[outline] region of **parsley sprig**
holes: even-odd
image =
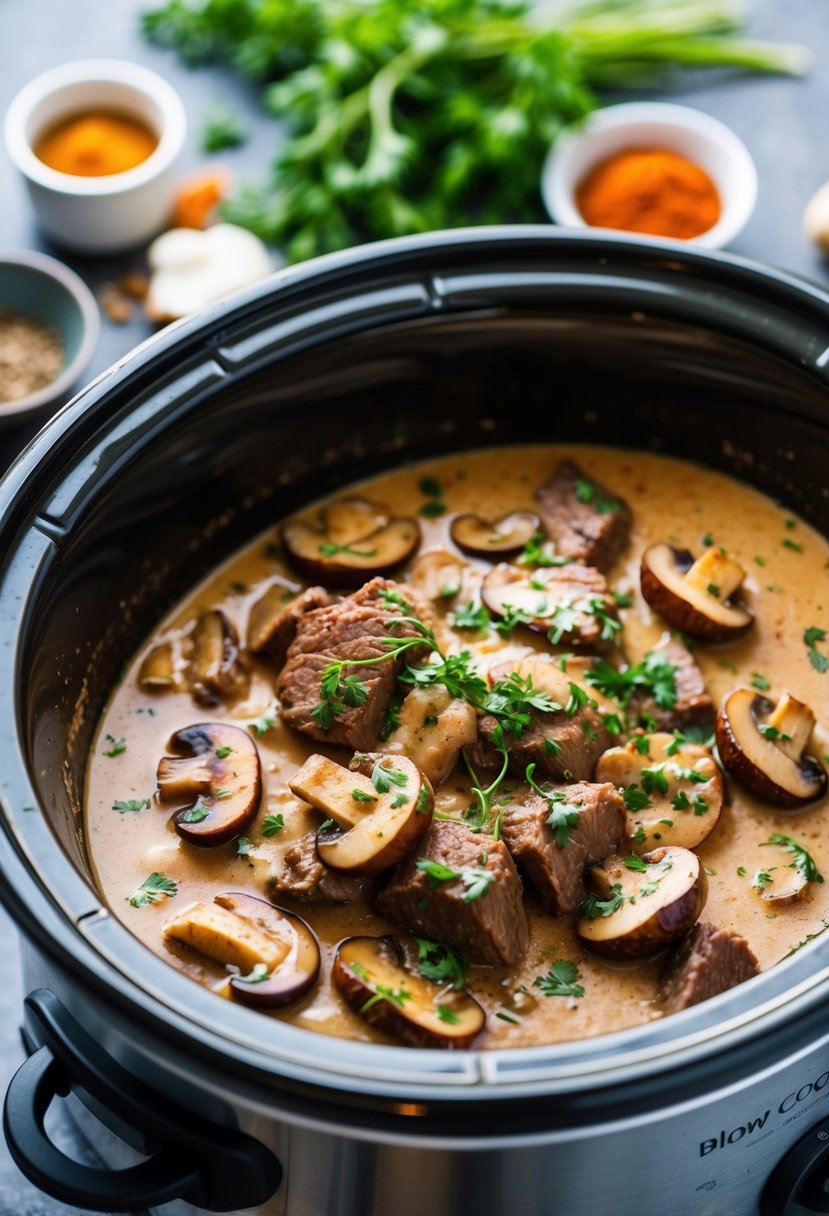
[[[444,943],[416,938],[418,950],[418,971],[426,978],[443,985],[449,985],[456,990],[463,989],[467,980],[469,964],[465,956]]]
[[[495,879],[495,873],[488,869],[465,867],[459,870],[428,858],[418,858],[415,863],[416,869],[425,874],[429,887],[434,888],[442,883],[459,879],[466,889],[462,901],[469,903],[484,897]]]
[[[549,809],[545,823],[554,833],[557,846],[563,849],[569,845],[571,832],[579,824],[581,813],[581,804],[569,802],[562,791],[547,791],[535,781],[534,776],[536,765],[532,763],[526,767],[525,778],[531,788],[545,800]]]
[[[152,904],[157,904],[163,895],[171,899],[178,893],[178,885],[175,881],[168,878],[161,872],[152,872],[128,899],[132,907],[139,908]]]
[[[790,837],[776,832],[761,844],[765,846],[779,846],[792,854],[793,860],[788,864],[808,881],[820,884],[825,881],[810,853],[800,844]]]
[[[539,976],[533,981],[533,985],[539,988],[546,997],[569,997],[579,999],[584,996],[584,987],[576,982],[578,978],[578,970],[576,964],[569,960],[560,959],[552,963],[546,975]]]

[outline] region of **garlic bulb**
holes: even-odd
[[[258,237],[235,225],[222,223],[203,231],[185,228],[171,229],[156,239],[148,249],[148,258],[151,274],[145,305],[147,314],[153,321],[166,322],[192,314],[237,290],[268,275],[273,269],[270,254]]]

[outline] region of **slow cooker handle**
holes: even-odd
[[[7,1089],[2,1124],[11,1155],[25,1176],[47,1194],[60,1201],[102,1212],[131,1212],[179,1198],[210,1211],[225,1212],[258,1206],[272,1196],[280,1185],[282,1172],[278,1161],[264,1145],[236,1129],[209,1122],[137,1080],[108,1055],[72,1017],[53,993],[42,989],[29,994],[25,1003],[39,1047],[20,1067]],[[157,1148],[143,1162],[125,1169],[113,1171],[85,1166],[64,1155],[47,1136],[43,1121],[55,1096],[66,1096],[73,1088],[86,1093],[115,1117]]]

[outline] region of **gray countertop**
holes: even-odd
[[[829,108],[829,65],[820,54],[829,44],[829,8],[824,0],[800,0],[786,5],[779,0],[753,0],[751,30],[756,36],[804,44],[815,53],[811,74],[799,80],[704,73],[659,96],[693,105],[722,119],[744,139],[758,166],[760,189],[755,215],[731,248],[736,253],[778,265],[829,286],[829,265],[811,248],[800,230],[800,217],[807,199],[829,176],[829,141],[825,124]],[[143,43],[138,30],[138,14],[149,5],[130,0],[72,0],[1,0],[0,11],[0,114],[23,84],[47,67],[76,58],[117,57],[140,61],[162,72],[183,96],[191,125],[184,170],[205,161],[198,147],[199,130],[210,106],[218,97],[249,113],[253,135],[243,149],[221,153],[216,159],[229,166],[240,181],[261,176],[279,139],[279,126],[259,112],[254,91],[217,68],[188,72],[171,54]],[[113,261],[73,258],[51,249],[35,228],[23,188],[4,152],[0,150],[0,245],[36,248],[62,256],[95,288],[140,262],[140,253]],[[10,921],[0,909],[0,972],[6,978],[0,989],[0,1093],[23,1057],[18,1034],[22,995],[16,934]],[[42,1195],[21,1176],[0,1143],[0,1216],[56,1216],[76,1212]],[[106,321],[89,376],[102,371],[152,331],[138,313],[123,327]],[[7,465],[31,436],[24,430],[3,432],[0,438],[0,462]],[[71,1153],[88,1153],[73,1134],[69,1123],[57,1117],[53,1133]]]

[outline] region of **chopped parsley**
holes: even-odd
[[[360,1010],[360,1014],[365,1014],[369,1009],[382,1000],[385,1000],[402,1008],[407,1000],[411,1000],[411,994],[406,991],[402,986],[396,990],[386,986],[376,985],[374,995],[367,1000]]]
[[[209,806],[199,797],[192,807],[188,808],[181,816],[182,822],[189,823],[199,823],[204,821],[211,813],[212,808]]]
[[[234,981],[247,984],[254,984],[261,983],[269,979],[271,974],[266,963],[260,962],[254,964],[250,972],[246,976],[238,975],[234,976]]]
[[[374,765],[371,776],[371,782],[378,794],[382,795],[388,793],[393,785],[399,788],[407,787],[409,778],[408,773],[389,767],[385,767],[382,760],[378,760]]]
[[[447,506],[443,499],[443,490],[440,482],[433,478],[428,477],[420,479],[417,487],[427,500],[419,509],[419,515],[429,518],[436,518],[446,513]]]
[[[268,838],[276,835],[283,830],[285,825],[282,814],[269,814],[264,817],[262,828],[262,835]]]
[[[634,854],[629,854],[624,860],[624,864],[629,869],[638,872],[647,872],[648,867],[646,862],[640,857]]]
[[[621,501],[602,498],[597,487],[586,478],[578,478],[575,489],[575,496],[578,501],[585,504],[592,504],[600,514],[618,512],[621,508]]]
[[[462,953],[443,943],[416,938],[418,953],[417,967],[421,975],[430,980],[443,985],[448,984],[455,990],[463,989],[467,980],[469,964],[466,958]]]
[[[595,665],[587,672],[586,679],[602,693],[619,701],[622,705],[626,705],[635,691],[640,689],[651,695],[659,708],[670,709],[675,705],[677,696],[676,683],[677,668],[659,651],[650,651],[641,662],[622,671],[618,671],[604,659]]]
[[[389,738],[397,729],[400,725],[400,721],[399,712],[403,703],[403,698],[399,696],[395,696],[390,701],[386,709],[382,725],[379,732],[379,737],[381,741],[386,742]]]
[[[439,1003],[436,1007],[436,1012],[440,1021],[451,1025],[455,1025],[459,1024],[461,1020],[459,1014],[444,1003]]]
[[[546,997],[569,997],[579,999],[584,996],[584,987],[576,982],[578,978],[578,970],[576,964],[569,960],[561,959],[553,962],[546,975],[538,976],[533,982],[533,986],[537,986]]]
[[[426,875],[428,885],[433,888],[446,881],[460,880],[467,889],[463,897],[464,902],[472,902],[484,896],[495,879],[495,874],[492,870],[467,867],[456,870],[442,863],[426,858],[418,858],[415,863],[416,869]]]
[[[247,725],[254,731],[257,737],[261,737],[274,727],[276,719],[274,714],[264,714]]]
[[[594,920],[600,917],[607,918],[621,908],[627,898],[623,895],[621,883],[612,883],[610,898],[602,900],[592,893],[588,894],[582,905],[582,911],[587,919]]]
[[[115,800],[112,804],[112,810],[120,813],[133,812],[139,812],[145,809],[149,809],[151,805],[151,801],[148,797],[143,799]]]
[[[829,656],[817,650],[817,643],[824,642],[826,638],[826,630],[818,627],[811,627],[804,630],[803,639],[807,649],[807,654],[812,667],[820,674],[826,673],[829,668]]]
[[[757,728],[759,732],[763,737],[772,741],[790,741],[792,736],[781,731],[776,727],[768,723],[760,723]]]
[[[453,613],[453,624],[455,628],[482,631],[488,630],[493,622],[489,612],[482,603],[476,608],[471,600],[466,607],[457,608]]]
[[[366,793],[360,789],[354,788],[351,792],[351,798],[358,803],[371,803],[377,801],[377,795],[373,795]]]
[[[551,552],[551,547],[543,533],[539,532],[534,535],[526,544],[521,554],[516,560],[519,565],[545,568],[554,567],[570,564],[571,559],[562,555],[558,555]]]
[[[633,784],[623,788],[622,795],[625,806],[628,811],[634,812],[642,810],[650,806],[651,802],[648,793],[639,788],[637,784]]]
[[[130,897],[128,901],[133,907],[140,908],[152,904],[157,904],[161,899],[162,895],[172,899],[178,892],[178,884],[159,872],[153,872],[148,877]]]
[[[340,554],[361,558],[370,558],[377,555],[377,549],[359,549],[349,544],[340,545],[330,542],[322,543],[318,546],[319,552],[323,557],[329,558],[337,556]]]
[[[788,537],[782,539],[782,545],[788,549],[798,553],[803,553],[803,546],[797,542]]]
[[[113,758],[125,752],[127,748],[125,737],[122,737],[117,739],[110,734],[106,734],[105,739],[111,746],[103,753],[107,757]]]
[[[237,839],[237,857],[244,857],[249,855],[252,850],[252,844],[249,838],[244,836],[242,836]]]
[[[752,672],[751,677],[751,686],[760,691],[767,691],[770,687],[769,681],[761,674],[757,672]]]
[[[788,864],[808,881],[820,884],[825,881],[810,853],[801,845],[790,837],[776,833],[771,835],[767,841],[762,842],[763,846],[778,845],[793,855],[793,860]]]

